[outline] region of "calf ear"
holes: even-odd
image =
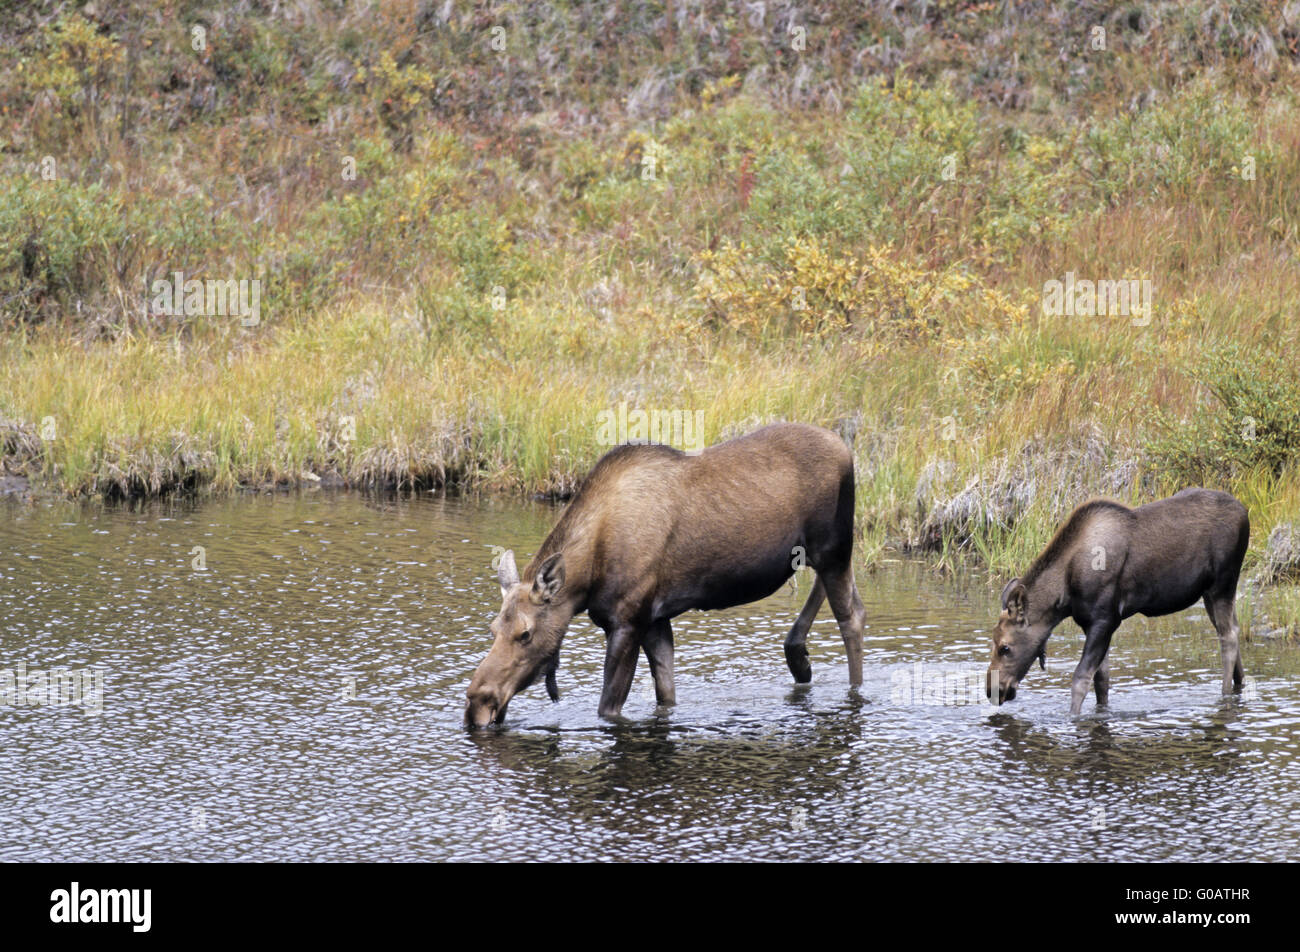
[[[557,552],[545,560],[537,571],[532,590],[532,600],[536,603],[550,602],[561,589],[563,585],[565,576],[562,554]]]
[[[1027,603],[1027,591],[1018,578],[1008,583],[1002,594],[1002,608],[1006,611],[1019,623],[1023,623],[1026,617]]]
[[[501,556],[498,566],[497,573],[498,581],[504,595],[511,587],[520,581],[519,574],[512,550],[508,550]]]

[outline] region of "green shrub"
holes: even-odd
[[[1162,408],[1156,409],[1152,436],[1147,443],[1148,456],[1167,477],[1182,484],[1220,482],[1246,471],[1260,470],[1277,477],[1300,456],[1300,373],[1292,360],[1260,348],[1247,348],[1234,344],[1208,352],[1202,368],[1192,373],[1206,391],[1208,405],[1197,409],[1188,420],[1179,420]]]

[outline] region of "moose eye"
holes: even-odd
[[[531,631],[526,630],[519,635],[519,639],[520,643],[527,644],[531,639]]]
[[[1011,647],[1005,643],[1004,645],[1000,646],[998,650],[999,655],[1004,656],[1011,654]]]

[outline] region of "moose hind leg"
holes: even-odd
[[[643,648],[653,676],[657,703],[661,705],[675,705],[675,689],[673,669],[674,646],[671,625],[667,618],[653,624],[647,632],[643,640]]]
[[[826,596],[826,589],[819,575],[805,604],[785,640],[784,649],[788,667],[797,683],[807,683],[811,681],[811,668],[806,647],[807,635]]]
[[[840,629],[845,646],[849,669],[850,685],[861,686],[863,679],[863,653],[862,640],[866,617],[865,609],[860,599],[850,564],[846,564],[841,569],[822,572],[821,577],[825,585],[827,597]]]
[[[1234,595],[1215,597],[1207,594],[1204,601],[1207,612],[1219,636],[1223,669],[1222,691],[1224,695],[1241,691],[1244,673],[1240,655],[1240,629],[1235,612],[1235,592]]]

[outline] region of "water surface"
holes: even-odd
[[[500,602],[491,563],[495,545],[516,548],[522,566],[554,522],[558,509],[492,500],[385,500],[319,493],[119,509],[0,502],[0,678],[58,669],[92,674],[59,705],[0,705],[0,860],[1133,860],[1296,859],[1300,854],[1300,666],[1295,648],[1275,643],[1245,644],[1246,697],[1219,698],[1217,638],[1200,608],[1167,619],[1127,621],[1113,641],[1111,707],[1068,718],[1068,680],[1083,638],[1069,621],[1048,642],[1049,671],[1033,670],[1016,700],[997,711],[978,701],[997,589],[984,578],[940,579],[926,566],[897,559],[858,577],[868,619],[865,686],[851,692],[837,627],[825,608],[809,637],[814,683],[794,686],[780,644],[810,585],[806,579],[764,601],[725,612],[691,613],[675,621],[678,706],[659,710],[643,659],[621,724],[596,718],[604,635],[582,615],[564,642],[560,703],[550,704],[540,683],[512,702],[505,730],[468,734],[460,728],[465,686],[489,645],[487,626]]]

